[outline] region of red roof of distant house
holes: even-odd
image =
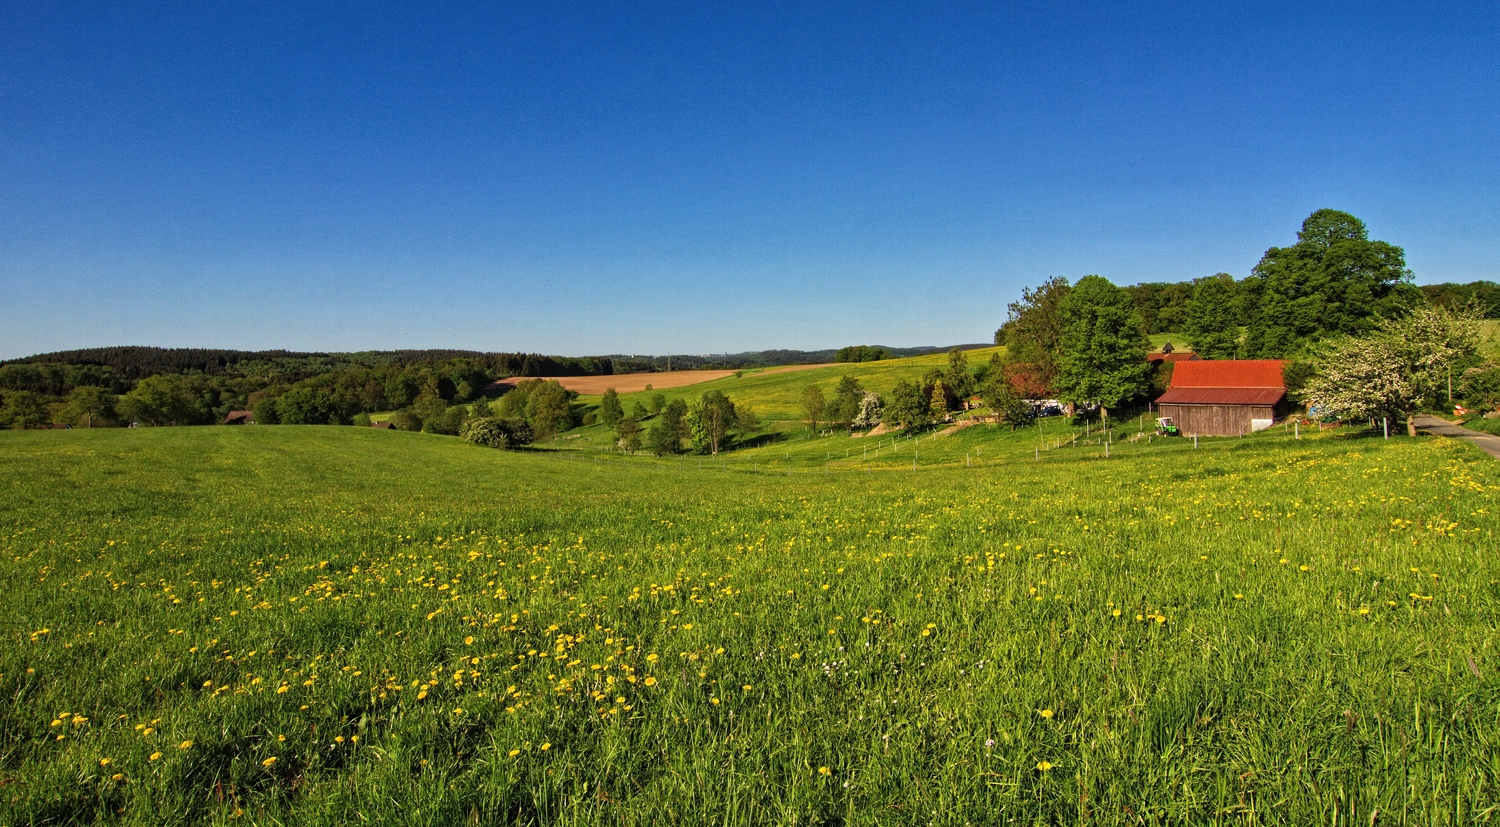
[[[393,429],[393,423],[389,422],[371,422],[369,427],[380,429]]]
[[[1171,389],[1186,388],[1285,388],[1282,372],[1283,364],[1282,360],[1196,360],[1178,364],[1174,371],[1170,385]]]
[[[254,421],[254,415],[253,411],[242,411],[230,411],[226,417],[225,424],[252,424]]]
[[[1194,360],[1176,364],[1168,392],[1156,400],[1158,404],[1247,405],[1274,406],[1286,395],[1281,360]]]
[[[1195,353],[1191,352],[1182,353],[1178,352],[1166,353],[1155,352],[1146,354],[1148,362],[1171,362],[1175,363],[1189,361],[1201,360]]]

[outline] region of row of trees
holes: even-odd
[[[615,390],[609,387],[602,397],[598,412],[599,422],[616,433],[618,446],[631,453],[645,449],[659,456],[689,451],[700,454],[717,454],[737,439],[742,441],[760,428],[760,421],[749,405],[737,405],[719,390],[708,391],[691,403],[677,398],[668,403],[664,394],[656,393],[650,399],[649,409],[637,402],[630,414],[626,414]],[[649,418],[650,426],[642,424]]]
[[[1395,318],[1418,307],[1435,304],[1452,308],[1473,299],[1484,316],[1500,315],[1500,285],[1484,282],[1416,287],[1400,247],[1370,238],[1365,223],[1348,213],[1327,209],[1313,212],[1303,223],[1295,244],[1268,249],[1249,277],[1239,281],[1224,272],[1188,283],[1135,285],[1124,289],[1139,319],[1141,333],[1182,332],[1195,351],[1207,358],[1293,358],[1325,339],[1365,335],[1375,329],[1381,319]],[[996,343],[1010,346],[1015,362],[1032,367],[1031,384],[1047,386],[1056,375],[1055,360],[1046,357],[1059,352],[1061,329],[1060,306],[1070,287],[1066,279],[1057,278],[1023,292],[1022,300],[1010,306],[1009,318],[996,335]]]
[[[161,373],[131,379],[113,367],[56,363],[17,363],[0,366],[0,419],[15,427],[34,427],[51,423],[96,427],[136,423],[144,425],[180,425],[220,423],[231,410],[254,410],[258,422],[269,424],[350,424],[362,415],[377,411],[403,410],[421,427],[455,433],[452,408],[479,398],[492,376],[481,366],[462,358],[427,363],[350,366],[308,376],[294,372],[245,375],[230,373]]]

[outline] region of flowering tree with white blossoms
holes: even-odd
[[[1442,387],[1455,360],[1476,354],[1480,338],[1479,312],[1474,306],[1454,312],[1438,307],[1422,307],[1403,317],[1384,321],[1372,336],[1337,340],[1315,359],[1317,374],[1307,385],[1302,397],[1308,406],[1347,418],[1387,416],[1406,419],[1408,434],[1415,437],[1415,412]]]

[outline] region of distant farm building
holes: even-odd
[[[384,421],[382,422],[371,422],[370,427],[378,429],[393,429],[393,422]]]
[[[1153,364],[1167,362],[1175,363],[1189,361],[1202,361],[1196,353],[1190,352],[1183,353],[1166,351],[1167,352],[1153,352],[1147,354],[1147,361]]]
[[[1216,436],[1238,436],[1267,428],[1289,413],[1281,360],[1189,360],[1175,364],[1169,388],[1156,402],[1160,415],[1171,417],[1182,433],[1189,435]]]
[[[230,411],[227,416],[224,424],[229,425],[239,425],[254,424],[254,415],[253,411],[239,410],[241,411]]]

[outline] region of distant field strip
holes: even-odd
[[[547,381],[557,381],[565,388],[586,396],[601,395],[609,388],[614,388],[618,394],[644,392],[649,384],[653,390],[663,390],[690,386],[728,377],[742,372],[733,370],[695,370],[685,371],[587,376],[534,377]],[[759,375],[775,374],[827,367],[832,363],[783,366],[765,369],[748,369],[743,372],[754,372]],[[496,390],[513,388],[517,383],[533,377],[513,377],[493,382],[488,388]]]

